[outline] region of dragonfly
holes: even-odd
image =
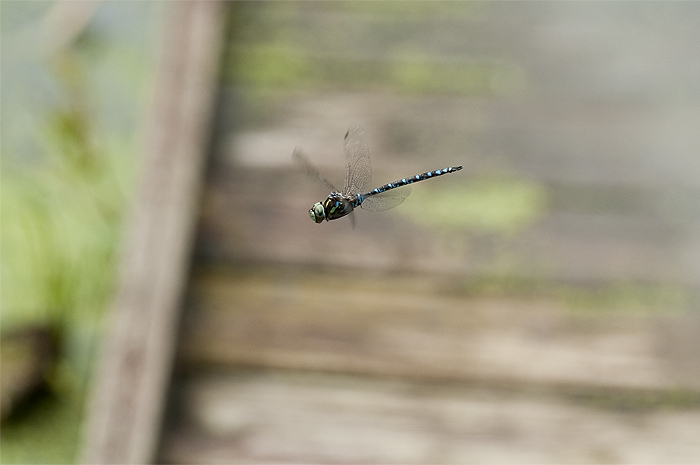
[[[292,156],[294,160],[305,168],[309,175],[327,187],[331,192],[325,201],[315,203],[308,212],[311,219],[316,223],[338,219],[351,214],[358,207],[371,211],[381,211],[393,208],[402,203],[410,193],[410,187],[403,187],[416,182],[434,178],[461,170],[463,166],[448,167],[403,178],[376,188],[370,189],[372,175],[368,144],[362,127],[354,126],[349,128],[344,138],[345,166],[345,181],[343,189],[339,191],[330,183],[306,157],[300,148],[296,147]],[[350,215],[351,221],[354,226],[354,217]]]

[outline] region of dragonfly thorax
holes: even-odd
[[[340,218],[347,215],[353,211],[355,207],[359,205],[358,199],[358,195],[346,195],[333,191],[323,203],[319,202],[313,205],[309,211],[309,215],[314,222],[321,223],[324,219],[327,221]]]

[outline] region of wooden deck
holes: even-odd
[[[404,14],[366,13],[346,3],[238,3],[233,7],[226,76],[218,92],[218,110],[185,295],[174,307],[180,322],[170,379],[163,422],[154,441],[155,461],[167,463],[682,463],[700,461],[700,299],[700,219],[697,128],[700,120],[697,82],[680,98],[671,98],[662,82],[685,83],[698,52],[680,40],[693,36],[700,9],[693,4],[676,5],[643,34],[661,4],[450,4],[451,12],[405,10]],[[368,135],[376,185],[422,171],[463,164],[463,172],[416,185],[404,205],[385,213],[357,212],[357,228],[342,220],[316,226],[306,215],[308,208],[327,194],[291,164],[292,149],[299,144],[337,186],[342,184],[342,136],[349,125],[362,124]],[[250,81],[265,52],[285,60],[281,70],[293,74],[306,66],[340,78],[336,86],[297,74],[294,82],[270,67],[265,88]],[[458,73],[462,82],[445,81],[442,93],[414,75],[411,81],[387,72],[387,64],[410,72]],[[414,45],[410,56],[391,47]],[[365,85],[343,83],[348,73]],[[281,49],[274,35],[290,39]]]

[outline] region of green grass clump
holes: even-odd
[[[524,180],[499,178],[480,178],[454,186],[423,186],[412,193],[404,207],[398,211],[426,226],[444,231],[461,231],[479,234],[492,234],[509,237],[515,235],[541,218],[548,212],[549,196],[546,188],[538,183]]]

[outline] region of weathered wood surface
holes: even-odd
[[[380,213],[357,211],[356,216],[359,227],[352,229],[348,221],[336,221],[317,225],[309,220],[307,212],[311,205],[327,196],[289,163],[283,170],[232,165],[220,159],[205,194],[198,247],[199,258],[216,262],[261,261],[393,270],[438,271],[479,276],[486,275],[547,281],[598,285],[613,282],[656,283],[692,287],[700,284],[700,277],[695,260],[700,243],[700,211],[688,211],[682,220],[661,205],[671,193],[659,186],[606,185],[593,180],[589,183],[556,183],[530,179],[543,192],[545,207],[533,214],[530,223],[513,231],[482,232],[478,229],[429,226],[430,218],[418,218],[429,213],[416,208],[422,196],[437,192],[459,194],[482,181],[484,173],[470,168],[462,172],[419,185],[399,209]],[[435,157],[424,163],[403,163],[397,155],[379,153],[380,166],[393,163],[394,168],[377,168],[373,177],[383,184],[407,174],[456,163],[445,156]],[[330,158],[342,167],[342,130],[338,140],[326,148]],[[492,208],[487,197],[476,206],[481,214]],[[688,203],[695,191],[690,189],[678,195]],[[278,137],[275,131],[269,131],[270,140]]]
[[[154,458],[173,358],[181,296],[186,281],[206,158],[211,116],[214,112],[213,98],[217,83],[222,26],[221,5],[217,2],[181,2],[172,4],[166,24],[164,47],[148,134],[142,187],[135,210],[124,255],[123,271],[94,385],[82,458],[84,463],[150,463]]]
[[[466,282],[453,275],[362,272],[339,269],[319,270],[278,266],[259,269],[253,266],[221,271],[201,269],[195,274],[189,298],[194,305],[187,312],[180,345],[180,368],[196,371],[200,367],[246,366],[439,379],[514,385],[546,385],[580,389],[691,390],[700,393],[700,360],[690,354],[697,353],[700,337],[700,319],[679,308],[659,308],[653,302],[630,302],[617,310],[605,302],[581,304],[564,289],[530,295],[470,294]]]
[[[164,441],[162,460],[173,463],[441,463],[687,463],[700,456],[700,410],[687,410],[674,404],[651,404],[642,396],[636,399],[608,397],[587,398],[555,393],[478,387],[427,381],[262,371],[239,370],[235,373],[207,372],[187,380],[178,392],[180,421],[171,425]]]
[[[697,122],[697,85],[684,81],[695,73],[679,57],[695,53],[691,41],[665,39],[694,37],[696,9],[668,14],[687,28],[670,27],[652,6],[623,6],[538,4],[482,4],[476,12],[411,16],[404,21],[385,14],[377,17],[333,4],[245,3],[237,11],[250,27],[236,35],[233,51],[259,53],[253,42],[281,32],[286,49],[273,38],[260,49],[294,61],[294,51],[331,69],[335,63],[378,67],[397,59],[391,49],[409,43],[421,50],[407,62],[424,60],[432,67],[475,62],[506,68],[485,94],[438,95],[372,90],[289,91],[284,88],[254,89],[235,83],[221,91],[223,111],[207,181],[167,417],[158,458],[170,463],[303,462],[374,463],[553,462],[698,462],[700,320],[696,311],[700,278],[700,225]],[[314,225],[305,211],[328,193],[316,188],[291,164],[291,150],[299,144],[336,185],[341,185],[342,135],[351,123],[366,127],[377,184],[430,169],[463,163],[463,172],[420,184],[399,209],[381,213],[358,212],[356,230],[346,220]],[[492,229],[432,220],[424,196],[476,206],[476,216],[504,207],[488,195],[491,180],[531,186],[543,201],[531,205],[525,222]],[[513,204],[529,191],[505,190]],[[682,98],[670,98],[668,88],[691,90]],[[306,39],[313,54],[292,49]],[[470,187],[485,185],[476,197]]]

